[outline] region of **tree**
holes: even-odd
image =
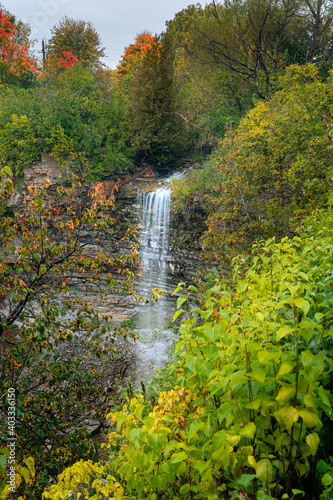
[[[0,83],[4,84],[9,83],[23,84],[31,81],[37,73],[37,66],[36,61],[30,55],[28,41],[29,30],[24,23],[20,22],[16,25],[14,16],[0,9]]]
[[[59,64],[59,68],[65,69],[69,67],[74,66],[75,64],[78,60],[72,53],[70,50],[68,51],[63,51],[63,57],[58,59]]]
[[[51,67],[57,65],[57,61],[62,58],[64,51],[70,51],[84,67],[90,70],[95,70],[102,66],[101,58],[105,56],[104,48],[101,45],[101,40],[100,36],[96,31],[92,23],[81,20],[77,21],[65,16],[60,22],[51,29],[52,35],[48,43],[48,56],[50,60]]]
[[[118,73],[122,76],[120,85],[124,88],[127,98],[127,121],[128,139],[139,161],[144,160],[156,165],[160,165],[172,162],[185,151],[188,146],[188,132],[183,122],[176,112],[176,101],[174,85],[173,51],[167,38],[162,44],[158,37],[152,37],[148,32],[138,36],[135,43],[126,48],[122,61],[118,68]]]
[[[0,156],[11,169],[16,177],[22,176],[25,168],[31,166],[45,154],[55,157],[59,163],[72,165],[80,175],[88,175],[95,180],[101,180],[106,176],[116,178],[121,174],[127,173],[133,166],[133,154],[125,140],[126,127],[125,120],[126,105],[124,93],[118,88],[116,75],[99,71],[95,73],[83,68],[79,62],[69,67],[63,68],[56,79],[46,88],[36,88],[31,91],[17,88],[0,88]],[[74,60],[67,57],[66,65]]]
[[[139,67],[146,53],[153,48],[153,46],[157,43],[157,39],[148,32],[144,32],[137,36],[134,44],[130,44],[129,46],[125,48],[125,51],[117,68],[118,73],[122,76],[128,75],[135,70],[135,67]],[[158,50],[160,50],[160,44],[158,44]]]
[[[315,0],[317,1],[304,0],[304,4],[302,12],[301,11],[303,22],[303,31],[306,42],[307,52],[306,60],[309,62],[315,62],[319,68],[325,71],[326,74],[330,68],[333,55],[333,8],[331,2],[328,0]]]
[[[201,24],[198,28],[197,39],[197,56],[203,64],[220,66],[227,77],[230,85],[235,77],[252,93],[262,99],[270,95],[275,88],[277,76],[286,65],[297,61],[293,58],[298,57],[297,62],[305,62],[301,60],[300,46],[296,41],[302,39],[299,24],[296,20],[299,3],[294,0],[290,2],[282,3],[277,0],[272,1],[262,0],[246,0],[242,2],[232,0],[217,5],[214,0],[206,9],[206,13]]]
[[[1,218],[0,235],[2,251],[0,259],[1,276],[0,281],[0,361],[1,435],[8,435],[4,427],[8,410],[7,390],[15,390],[16,406],[16,432],[20,437],[16,449],[16,458],[20,461],[28,455],[35,457],[40,490],[48,476],[72,459],[75,449],[88,454],[94,453],[95,449],[82,433],[73,428],[73,416],[85,411],[85,395],[98,392],[94,381],[97,375],[91,368],[85,368],[82,362],[86,357],[101,357],[106,362],[112,362],[115,350],[113,346],[115,333],[109,324],[110,316],[97,313],[92,306],[91,297],[104,295],[114,288],[114,293],[130,293],[137,251],[133,241],[135,230],[123,225],[118,231],[118,244],[116,239],[117,227],[111,201],[105,198],[101,184],[95,184],[84,203],[84,191],[74,176],[72,185],[66,188],[60,187],[51,195],[48,180],[42,193],[31,186],[21,211],[13,215],[3,214]],[[2,173],[1,201],[5,204],[12,189],[7,167]],[[66,348],[79,349],[80,355],[66,355]],[[45,454],[40,454],[43,445]]]

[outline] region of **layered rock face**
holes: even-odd
[[[30,167],[26,168],[22,179],[17,179],[15,188],[11,197],[8,203],[8,208],[12,210],[16,210],[21,207],[24,201],[24,194],[27,192],[28,186],[35,185],[38,191],[39,191],[45,188],[46,182],[50,182],[50,190],[54,189],[55,190],[57,186],[65,182],[70,178],[71,172],[60,166],[58,162],[52,157],[46,155],[42,157],[41,161]]]

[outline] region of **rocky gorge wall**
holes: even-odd
[[[202,250],[202,244],[201,237],[206,228],[205,222],[206,214],[199,210],[192,210],[187,213],[176,213],[171,207],[169,246],[169,253],[171,257],[168,263],[171,273],[186,281],[190,281],[199,267],[206,267],[204,260],[200,257]],[[47,155],[42,157],[41,161],[32,166],[25,169],[23,178],[15,180],[15,188],[11,198],[8,203],[8,208],[13,211],[23,208],[24,196],[28,191],[28,186],[35,185],[38,191],[45,188],[47,181],[49,185],[48,192],[51,197],[55,194],[58,186],[71,181],[72,170],[61,166],[53,157]],[[160,185],[160,180],[156,173],[151,172],[149,176],[141,176],[137,174],[114,193],[116,198],[117,210],[132,218],[135,224],[139,224],[136,202],[138,188],[144,191],[151,191]],[[86,197],[92,184],[82,183],[79,196]]]
[[[50,192],[55,191],[58,186],[70,179],[71,173],[70,169],[66,170],[60,166],[56,160],[52,157],[46,155],[42,157],[41,161],[32,166],[25,169],[23,173],[23,177],[15,180],[15,188],[11,197],[8,203],[8,209],[15,210],[22,208],[24,201],[24,196],[27,192],[29,186],[34,185],[37,189],[39,191],[45,188],[46,182],[48,180],[50,184]]]

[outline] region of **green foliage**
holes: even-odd
[[[256,105],[242,120],[236,132],[227,134],[202,171],[194,172],[176,184],[174,190],[176,209],[185,212],[199,204],[209,211],[208,229],[204,236],[206,258],[212,262],[226,263],[236,253],[249,248],[253,241],[274,236],[280,237],[293,234],[295,226],[316,207],[324,207],[328,200],[332,173],[332,139],[330,129],[332,113],[332,76],[323,82],[319,77],[317,68],[309,64],[304,66],[291,65],[279,80],[280,89],[271,99]]]
[[[203,305],[194,309],[182,307],[188,303],[188,292],[178,298],[175,318],[182,314],[188,317],[181,323],[179,343],[176,348],[177,358],[172,367],[173,389],[161,392],[154,407],[141,396],[131,399],[121,410],[111,415],[114,427],[110,434],[109,450],[110,458],[99,473],[106,481],[104,491],[96,489],[92,476],[83,476],[85,464],[79,464],[63,473],[58,484],[44,494],[44,498],[65,498],[71,490],[75,497],[102,499],[112,496],[119,498],[207,499],[228,498],[285,499],[299,497],[328,499],[332,485],[331,464],[324,459],[332,452],[330,440],[325,438],[332,433],[332,375],[333,285],[332,264],[333,215],[331,210],[317,212],[305,222],[297,237],[283,239],[280,244],[271,239],[253,246],[252,257],[234,259],[232,281],[220,280],[205,292]],[[184,290],[184,283],[180,283],[175,293]],[[189,290],[196,292],[196,287],[189,286]]]
[[[14,188],[13,183],[11,179],[13,174],[9,167],[0,165],[1,166],[0,173],[1,178],[0,187],[0,216],[3,216],[4,212],[5,212],[7,207],[7,203],[11,196]]]
[[[5,161],[12,169],[15,176],[22,176],[24,168],[33,165],[44,153],[55,157],[61,165],[71,166],[82,175],[86,174],[91,180],[98,180],[108,176],[113,177],[126,172],[133,166],[132,153],[125,142],[124,97],[117,85],[113,74],[100,72],[94,75],[78,64],[64,71],[60,79],[47,88],[38,88],[27,91],[20,89],[1,89],[0,94],[1,107],[0,114],[0,152]]]
[[[0,132],[0,153],[5,159],[6,163],[10,166],[13,171],[14,175],[18,177],[22,176],[24,168],[32,164],[39,159],[40,150],[38,146],[36,137],[31,125],[31,122],[26,115],[17,116],[16,114],[13,114],[10,120],[5,125]]]
[[[204,168],[194,169],[189,172],[184,179],[174,179],[172,185],[173,202],[172,209],[177,212],[187,213],[199,206],[209,213],[212,207],[211,197],[206,195],[218,190],[219,187],[224,179],[223,173],[219,171],[216,165],[216,161],[214,153],[209,160],[204,164]]]
[[[81,20],[77,21],[71,18],[64,16],[51,30],[52,35],[48,43],[48,58],[57,60],[63,57],[63,52],[71,51],[81,64],[86,68],[90,70],[94,70],[102,66],[100,59],[105,56],[104,48],[101,47],[101,40],[100,36],[96,31],[92,23]]]

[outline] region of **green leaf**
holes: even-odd
[[[308,345],[314,335],[314,332],[310,329],[305,328],[301,328],[300,331],[300,335],[303,337]]]
[[[278,377],[282,376],[288,373],[293,370],[294,366],[294,365],[291,361],[288,361],[281,363],[277,376]]]
[[[295,299],[295,305],[303,311],[305,315],[307,314],[310,308],[310,303],[306,300],[303,298],[299,298]]]
[[[257,500],[276,500],[275,497],[272,497],[268,495],[263,491],[261,491],[261,490],[257,492]]]
[[[181,495],[185,495],[189,492],[190,488],[190,485],[188,484],[184,484],[180,489],[179,491]]]
[[[178,297],[177,302],[177,309],[180,309],[182,305],[186,300],[186,296],[180,296],[182,297]]]
[[[177,311],[176,312],[173,316],[173,323],[184,311],[185,310],[181,309]]]
[[[152,417],[149,416],[147,417],[143,420],[145,426],[148,431],[152,428],[155,422],[155,419]]]
[[[121,427],[127,416],[125,413],[120,414],[117,418],[117,429],[119,433]]]
[[[262,399],[261,398],[253,400],[249,403],[248,403],[244,406],[248,409],[253,409],[257,411],[260,407],[262,403]]]
[[[237,482],[240,486],[246,490],[251,486],[253,479],[255,479],[256,475],[254,474],[242,474],[242,475],[238,481]]]
[[[259,368],[257,369],[256,369],[252,372],[248,374],[250,376],[256,380],[261,384],[263,384],[265,380],[267,374],[265,369]]]
[[[14,176],[13,175],[12,171],[8,166],[4,166],[3,170],[5,174],[9,176],[10,177]]]
[[[227,438],[226,432],[222,430],[220,430],[213,435],[212,444],[212,451],[215,451],[222,447],[226,442]]]
[[[283,404],[287,401],[292,398],[295,392],[295,388],[291,388],[283,387],[279,392],[276,398],[276,399],[279,403]]]
[[[243,437],[250,439],[253,439],[256,432],[256,426],[253,422],[249,422],[245,427],[240,429],[239,432],[239,434]]]
[[[298,420],[299,414],[298,410],[291,406],[289,406],[281,409],[273,413],[275,417],[279,423],[285,425],[285,426],[289,432],[290,431],[292,426]]]
[[[245,282],[238,282],[236,289],[239,294],[243,293],[247,288],[248,286],[249,285]]]
[[[177,286],[176,290],[173,292],[173,296],[174,295],[180,291],[181,290],[182,290],[185,285],[185,283],[184,282],[180,282]]]
[[[297,489],[292,489],[292,493],[295,495],[302,494],[300,495],[305,496],[305,492],[301,490]]]
[[[311,454],[314,456],[316,454],[320,441],[320,439],[317,433],[313,433],[306,436],[306,442],[310,448],[311,450]]]
[[[273,359],[277,360],[280,357],[281,353],[277,352],[273,352],[265,350],[266,349],[260,349],[257,354],[260,364],[264,364],[271,363],[269,362]]]
[[[232,403],[226,402],[227,403],[223,403],[219,409],[218,408],[217,414],[219,422],[220,423],[229,415],[232,410],[233,410],[234,406]]]
[[[333,484],[333,476],[329,475],[331,474],[325,473],[321,480],[321,481],[324,487],[327,488]]]
[[[277,341],[282,340],[280,339],[286,336],[286,335],[291,334],[294,330],[294,329],[287,325],[286,325],[282,327],[277,331],[276,338]]]
[[[145,408],[143,404],[139,404],[136,409],[134,414],[136,418],[140,419],[141,416],[144,409]]]
[[[199,474],[203,474],[201,473],[209,466],[209,462],[206,462],[202,460],[197,460],[196,462],[195,460],[194,467],[197,471],[198,469]]]
[[[177,463],[181,462],[185,460],[186,460],[187,456],[188,455],[184,452],[177,452],[179,453],[175,453],[172,457],[170,463],[174,464]]]
[[[256,463],[256,477],[260,480],[264,482],[265,484],[270,483],[272,482],[273,478],[273,467],[270,460],[268,459],[263,459]]]
[[[198,431],[204,427],[205,427],[206,423],[200,421],[196,421],[192,423],[188,432],[187,438],[189,442],[195,435],[196,435]]]
[[[150,445],[153,449],[155,452],[159,453],[161,449],[165,446],[166,440],[168,433],[167,431],[155,431],[147,437]]]
[[[330,408],[331,408],[331,405],[327,395],[327,391],[320,385],[318,389],[318,394],[320,398],[320,399],[324,405]]]
[[[133,428],[129,433],[130,439],[139,449],[142,446],[147,436],[147,431],[143,429]]]
[[[19,467],[18,466],[17,471],[24,479],[27,484],[30,480],[30,475],[28,469],[24,467]]]
[[[34,459],[33,457],[29,457],[25,459],[24,458],[24,462],[28,469],[32,478],[36,477],[35,476],[35,468]]]
[[[189,368],[192,373],[196,374],[197,372],[197,367],[195,362],[195,358],[191,357],[188,357],[186,360],[185,366]]]

